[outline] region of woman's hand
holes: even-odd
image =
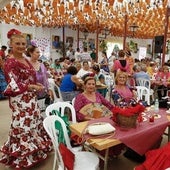
[[[42,84],[38,83],[36,84],[31,84],[28,86],[28,90],[34,92],[38,92],[44,89],[44,86]]]
[[[42,84],[38,83],[36,85],[36,91],[39,91],[37,92],[44,90],[44,88],[45,88]]]
[[[52,90],[50,88],[48,91],[48,94],[51,100],[54,101],[54,95]]]

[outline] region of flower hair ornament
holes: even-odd
[[[11,36],[17,34],[21,34],[21,32],[20,31],[15,29],[10,29],[12,30],[8,31],[7,36],[10,40]]]
[[[36,40],[31,40],[31,45],[36,47],[37,45],[35,41]]]
[[[94,77],[96,75],[93,73],[88,73],[82,76],[84,77],[80,78],[84,81],[88,78],[90,77]]]

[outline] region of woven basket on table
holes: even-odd
[[[117,118],[116,121],[119,126],[127,128],[131,128],[136,127],[136,125],[138,114],[135,114],[131,116],[126,116],[119,114],[117,114]]]

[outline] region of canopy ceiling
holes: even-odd
[[[135,38],[152,38],[156,36],[164,34],[167,3],[167,0],[14,0],[9,3],[4,7],[0,11],[0,22],[3,23],[29,26],[46,27],[57,27],[68,26],[75,30],[79,25],[80,31],[96,32],[97,24],[98,22],[98,28],[100,33],[105,29],[109,30],[111,35],[116,36],[124,36],[125,26],[125,15],[127,15],[127,36],[131,36],[132,32],[130,31],[129,27],[134,24],[138,26],[138,28],[134,35]],[[0,0],[1,4],[2,0]],[[5,1],[6,3],[9,1]]]

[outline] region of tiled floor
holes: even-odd
[[[0,147],[6,140],[8,135],[9,125],[10,127],[11,116],[11,112],[8,106],[8,100],[0,100]],[[133,168],[138,164],[134,162],[129,160],[122,155],[121,154],[118,158],[114,158],[111,160],[109,162],[108,170],[133,170]],[[32,170],[52,170],[53,162],[53,153],[50,153],[48,158],[44,161],[37,165],[33,168],[29,168]],[[13,170],[10,168],[6,167],[2,164],[0,164],[0,170]],[[166,139],[165,138],[163,142],[167,142],[167,137]],[[103,169],[102,167],[101,170]]]

